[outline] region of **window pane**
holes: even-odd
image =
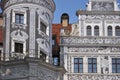
[[[87,26],[87,35],[91,35],[91,26]]]
[[[74,72],[77,73],[78,73],[78,69],[74,69]]]
[[[94,34],[95,36],[99,36],[99,27],[97,26],[95,26],[94,30]]]
[[[93,63],[96,63],[97,62],[96,58],[93,58]]]
[[[78,69],[78,64],[74,64],[74,68],[77,69]]]
[[[120,36],[120,26],[116,26],[115,30],[116,36]]]
[[[97,69],[95,67],[93,70],[93,73],[96,73],[97,71]]]
[[[92,63],[92,58],[89,58],[88,61],[88,63]]]
[[[81,57],[79,60],[79,63],[83,63],[83,59]]]
[[[24,23],[24,14],[17,14],[19,13],[15,14],[15,23],[22,24]]]
[[[15,43],[15,52],[22,53],[23,53],[23,44],[21,43]]]
[[[110,26],[108,26],[108,36],[112,36],[112,27]]]
[[[83,71],[82,67],[81,69],[80,67],[79,72],[82,73]]]

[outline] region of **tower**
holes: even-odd
[[[55,9],[55,5],[53,1],[51,0],[44,0],[46,1],[38,0],[37,1],[31,0],[24,0],[24,1],[19,0],[15,1],[11,0],[2,0],[3,7],[2,5],[3,10],[4,22],[4,26],[3,26],[5,31],[4,46],[4,50],[5,60],[7,61],[13,59],[24,59],[25,57],[29,57],[42,58],[47,62],[48,62],[52,61],[51,44],[51,36],[52,30],[51,26],[53,18],[53,13]]]
[[[3,49],[4,61],[0,61],[0,80],[63,80],[63,77],[62,77],[65,71],[63,67],[55,67],[52,63],[52,25],[53,15],[55,8],[55,4],[53,0],[2,0],[3,18],[4,24],[3,22],[4,38],[4,43],[3,41],[4,46]]]

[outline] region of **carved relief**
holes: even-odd
[[[79,27],[80,26],[76,25],[72,27],[72,32],[69,34],[73,36],[78,36],[79,34]]]
[[[91,44],[98,44],[96,45],[101,44],[105,44],[103,45],[107,44],[116,45],[120,44],[120,39],[116,37],[112,38],[108,37],[102,37],[104,38],[100,37],[89,38],[83,37],[63,37],[62,40],[62,44],[88,44],[86,45]]]
[[[92,10],[97,11],[114,11],[114,3],[112,2],[92,2]]]
[[[38,44],[38,46],[44,50],[49,53],[49,44],[45,39],[40,38],[36,39],[36,40]]]
[[[108,52],[106,53],[111,52],[120,52],[120,47],[106,47],[108,48],[100,47],[69,47],[65,50],[68,52],[96,52],[103,53]]]
[[[25,30],[26,29],[26,25],[24,24],[19,24],[13,23],[12,26],[12,28],[23,29]]]
[[[104,19],[114,19],[112,20],[120,19],[120,16],[118,15],[81,15],[81,19],[83,20],[88,19],[88,20],[99,19],[99,20]]]
[[[31,3],[29,2],[34,3],[40,5],[42,5],[47,8],[51,10],[53,12],[55,8],[54,9],[54,4],[51,0],[47,1],[49,0],[15,0],[17,1],[12,0],[8,0],[5,5],[5,7],[9,7],[7,6],[17,3],[19,3],[24,2],[22,3],[27,2]]]
[[[70,78],[67,80],[119,80],[120,78],[120,76],[116,76],[108,75],[109,76],[105,75],[107,76],[103,75],[81,75],[77,74],[79,75],[75,74],[71,75],[68,74],[68,78]]]
[[[11,34],[11,37],[15,40],[22,41],[26,41],[28,39],[28,35],[23,31],[19,30],[15,31],[14,30]]]
[[[108,56],[105,56],[101,57],[101,70],[102,74],[108,74],[109,72],[109,60]]]

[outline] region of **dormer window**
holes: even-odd
[[[15,23],[20,24],[24,24],[24,14],[20,14],[16,13],[15,16]]]

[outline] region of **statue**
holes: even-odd
[[[101,73],[104,74],[108,74],[109,72],[109,61],[108,56],[103,56],[105,57],[101,57]]]

